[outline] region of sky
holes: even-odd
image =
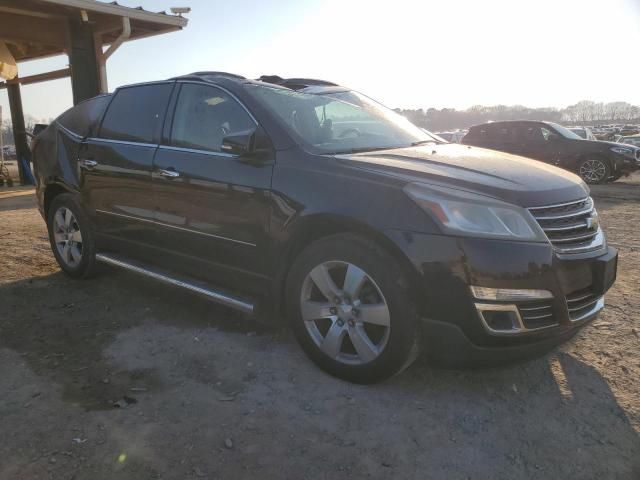
[[[585,99],[607,102],[621,100],[640,105],[640,0],[437,0],[365,0],[236,0],[232,2],[205,0],[119,0],[119,4],[156,11],[174,6],[190,6],[189,24],[183,31],[125,43],[107,62],[109,90],[125,84],[166,78],[201,70],[227,71],[254,78],[263,74],[326,79],[358,90],[393,108],[465,108],[475,105],[518,104],[533,107],[564,107]],[[24,112],[40,119],[55,117],[72,104],[69,78],[22,87]],[[19,64],[19,74],[23,76],[65,67],[69,60],[64,56]],[[8,116],[7,91],[0,91],[0,104]]]

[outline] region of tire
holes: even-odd
[[[91,276],[95,273],[96,267],[95,252],[96,254],[95,239],[89,218],[75,196],[68,193],[56,195],[47,211],[47,224],[52,251],[61,269],[70,276],[76,278],[86,278]]]
[[[316,365],[333,376],[352,382],[365,384],[379,382],[401,372],[416,359],[421,345],[419,322],[409,291],[407,278],[397,261],[374,242],[353,234],[340,234],[321,239],[308,246],[296,259],[287,278],[287,313],[294,333],[301,347]],[[328,298],[336,292],[337,298]],[[344,292],[351,292],[352,298]]]
[[[611,167],[608,161],[604,159],[596,157],[597,158],[588,158],[581,161],[578,167],[578,173],[585,182],[589,184],[599,184],[606,183],[611,175]]]

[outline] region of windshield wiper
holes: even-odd
[[[342,154],[347,154],[367,152],[373,151],[386,150],[401,148],[404,148],[400,146],[387,146],[383,147],[362,147],[354,148],[346,150],[338,151],[329,153],[333,155]]]
[[[435,140],[421,140],[423,141],[418,141],[411,143],[412,148],[414,146],[424,145],[426,144],[439,143]]]

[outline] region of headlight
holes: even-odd
[[[445,233],[468,236],[529,241],[547,241],[544,233],[535,220],[526,209],[485,196],[464,191],[419,183],[411,183],[405,186],[404,191],[426,212],[439,224]]]
[[[628,156],[633,158],[635,156],[634,154],[634,150],[629,148],[621,147],[612,147],[610,150],[616,153],[623,155]]]

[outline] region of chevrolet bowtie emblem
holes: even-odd
[[[599,220],[597,214],[594,214],[593,216],[586,219],[586,225],[588,229],[597,229],[599,225]]]

